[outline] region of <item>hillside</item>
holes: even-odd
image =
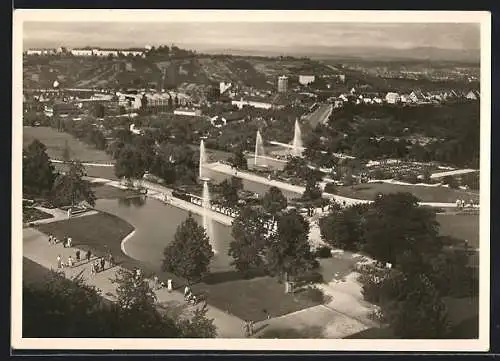
[[[288,58],[280,59],[274,58],[241,57],[221,55],[191,55],[180,58],[161,57],[135,58],[131,57],[110,59],[91,57],[87,58],[68,56],[24,57],[23,62],[24,70],[23,74],[24,88],[50,88],[56,79],[64,87],[88,88],[93,87],[111,88],[142,87],[168,88],[190,83],[206,85],[223,81],[229,81],[249,86],[255,86],[261,88],[273,88],[278,75],[287,74],[293,77],[301,73],[328,74],[333,74],[334,70],[313,60]]]

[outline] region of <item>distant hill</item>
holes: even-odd
[[[395,60],[418,60],[441,61],[450,61],[474,63],[479,63],[480,57],[480,49],[467,50],[447,49],[428,47],[420,47],[404,49],[398,49],[389,47],[385,48],[353,47],[327,47],[309,46],[311,47],[289,48],[268,48],[264,47],[251,49],[240,49],[228,48],[214,49],[209,52],[219,52],[227,54],[242,55],[252,55],[275,56],[285,55],[296,56],[306,56],[315,59],[338,59],[351,58],[373,60],[383,60],[388,61]]]

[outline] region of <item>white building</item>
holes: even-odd
[[[178,115],[197,116],[201,116],[201,110],[197,109],[189,108],[178,108],[174,110],[174,114]]]
[[[141,56],[145,53],[143,51],[131,50],[124,50],[120,51],[120,53],[125,56]]]
[[[96,56],[104,57],[113,56],[115,57],[118,56],[119,52],[118,50],[114,50],[98,49],[93,49],[93,54]]]
[[[302,85],[307,85],[314,82],[315,80],[315,76],[313,75],[299,75],[299,83]]]
[[[71,49],[70,53],[74,56],[93,56],[93,50],[89,49]]]
[[[387,103],[391,104],[395,104],[401,101],[401,98],[399,94],[394,92],[390,92],[386,95],[385,99]]]
[[[27,55],[41,55],[43,54],[43,50],[39,49],[28,49],[26,52]]]
[[[245,106],[250,106],[255,108],[266,109],[271,109],[273,105],[272,103],[267,101],[264,99],[258,99],[250,98],[250,97],[246,99],[242,98],[239,100],[234,100],[232,101],[232,105],[236,105],[239,109],[242,109],[244,105]]]
[[[278,79],[278,92],[286,92],[288,89],[288,77],[286,76],[280,76]]]
[[[227,82],[220,82],[219,87],[220,93],[221,95],[225,93],[227,90],[231,88],[232,84],[233,83]]]
[[[466,99],[471,100],[477,100],[478,98],[478,97],[474,91],[469,91],[466,95]]]

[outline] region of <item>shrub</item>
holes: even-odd
[[[459,185],[458,186],[458,182],[455,177],[451,176],[445,176],[443,179],[443,183],[448,185],[450,189],[457,189]]]
[[[328,193],[333,194],[336,192],[336,187],[334,183],[332,182],[330,182],[325,185],[324,192]]]
[[[322,290],[314,286],[310,286],[305,289],[303,293],[304,297],[314,302],[323,303],[325,300],[325,296]]]
[[[323,275],[321,273],[313,271],[297,277],[296,281],[296,285],[300,287],[303,285],[308,284],[314,284],[323,283],[324,281]]]
[[[316,257],[321,258],[331,258],[332,256],[331,252],[331,248],[327,246],[322,246],[316,250]]]

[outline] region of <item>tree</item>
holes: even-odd
[[[105,108],[103,104],[101,103],[96,103],[94,107],[94,114],[96,118],[104,118],[105,114]]]
[[[204,228],[196,223],[190,212],[188,218],[181,224],[177,228],[173,241],[164,249],[164,259],[162,265],[162,269],[192,281],[201,279],[209,270],[209,264],[214,255],[210,242]]]
[[[322,194],[322,191],[314,180],[310,178],[307,182],[306,185],[305,189],[302,195],[301,199],[307,201],[313,201],[321,198]]]
[[[395,334],[404,339],[428,339],[445,338],[449,329],[449,325],[447,319],[447,310],[438,292],[433,284],[426,275],[417,275],[407,278],[404,282],[404,290],[398,299],[383,304],[382,308],[382,312],[389,323],[394,330]]]
[[[82,337],[121,338],[130,337],[167,338],[190,337],[215,337],[215,326],[212,320],[206,318],[206,310],[198,310],[193,317],[181,317],[168,308],[160,311],[151,296],[154,294],[147,281],[142,278],[138,279],[129,271],[121,269],[113,281],[119,289],[118,302],[114,303],[103,299],[99,289],[86,285],[81,277],[76,277],[70,280],[66,279],[62,274],[51,272],[46,280],[35,285],[23,283],[23,337]]]
[[[271,214],[275,214],[281,210],[286,209],[287,205],[287,200],[286,198],[278,187],[272,186],[269,190],[264,196],[262,202],[264,209]]]
[[[269,232],[265,225],[272,219],[258,209],[247,206],[241,209],[240,213],[233,221],[231,234],[234,240],[229,245],[228,255],[233,258],[232,265],[247,277],[253,269],[261,269],[265,266],[264,253]]]
[[[270,273],[288,281],[290,276],[292,277],[297,276],[312,269],[317,266],[317,262],[312,252],[308,241],[309,225],[307,221],[294,209],[293,209],[278,217],[277,228],[277,232],[270,237],[266,254],[267,268]]]
[[[237,190],[242,190],[244,188],[242,179],[234,176],[232,176],[231,179],[231,186],[235,188]]]
[[[46,148],[44,144],[37,140],[34,140],[23,152],[23,191],[28,194],[39,195],[47,194],[52,189],[55,177],[55,169],[51,162],[49,157],[46,152]]]
[[[236,187],[227,180],[223,180],[219,185],[220,190],[221,188],[221,194],[224,201],[225,206],[230,207],[235,207],[238,203],[239,198],[238,197],[238,191]]]
[[[248,168],[248,162],[242,149],[238,149],[230,159],[230,162],[232,166],[238,169],[247,170]]]
[[[65,140],[65,144],[63,150],[62,156],[62,160],[65,162],[70,162],[71,160],[71,150],[70,148],[67,140]]]
[[[127,144],[119,151],[114,167],[116,176],[120,178],[133,179],[138,179],[142,178],[146,170],[146,165],[142,155],[137,148],[132,145]]]
[[[418,206],[418,199],[410,193],[387,194],[377,198],[365,216],[366,220],[365,245],[363,250],[378,260],[395,264],[405,251],[412,251],[416,254],[431,254],[440,250],[442,246],[438,237],[438,224],[436,220],[435,212],[431,209]]]
[[[457,189],[459,185],[455,177],[448,175],[443,178],[443,183],[447,185],[452,189]]]
[[[363,244],[365,232],[364,223],[364,215],[367,207],[364,205],[357,205],[338,210],[320,219],[319,224],[322,239],[333,247],[353,251],[359,251],[359,250]]]
[[[55,180],[53,187],[54,202],[59,206],[67,205],[74,206],[78,203],[84,201],[94,207],[96,198],[89,182],[82,179],[87,175],[84,166],[78,161],[72,161],[69,166],[69,170],[64,174],[59,174]]]

